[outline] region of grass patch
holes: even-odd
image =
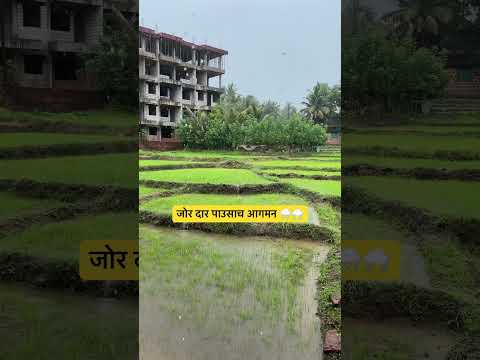
[[[28,230],[2,239],[0,245],[0,252],[7,253],[17,253],[49,260],[74,262],[78,261],[79,249],[80,242],[86,240],[132,240],[138,238],[138,217],[136,213],[122,213],[120,214],[106,214],[94,216],[87,216],[65,221],[43,225],[34,225]]]
[[[405,234],[386,222],[363,214],[358,214],[344,213],[342,216],[342,239],[347,240],[384,240],[403,241],[407,238]]]
[[[339,171],[327,171],[305,170],[299,170],[277,169],[273,169],[271,170],[264,170],[260,172],[262,174],[276,176],[274,175],[293,174],[307,176],[341,176],[341,172]]]
[[[165,190],[160,189],[156,188],[151,188],[143,186],[139,186],[139,197],[143,197],[164,192]]]
[[[334,180],[318,180],[300,179],[296,179],[282,179],[282,182],[288,183],[298,188],[310,191],[322,195],[337,196],[337,197],[341,196],[341,182]]]
[[[240,185],[249,184],[268,184],[273,182],[263,178],[248,170],[234,169],[225,169],[208,168],[204,169],[191,169],[169,170],[142,172],[140,174],[140,180],[149,180],[166,182],[185,183],[212,184]]]
[[[306,264],[311,260],[312,250],[297,248],[283,242],[274,243],[266,241],[244,243],[248,240],[237,241],[230,236],[221,241],[219,237],[192,232],[187,235],[177,232],[141,227],[141,236],[142,266],[140,267],[141,295],[166,296],[176,305],[184,304],[186,308],[181,313],[202,323],[208,314],[205,310],[205,306],[210,309],[219,309],[218,322],[225,316],[225,321],[247,317],[261,322],[268,321],[274,323],[283,321],[280,315],[287,309],[288,322],[294,323],[297,319],[296,315],[300,310],[297,303],[298,288],[305,278]],[[244,306],[238,306],[242,301],[246,301]]]
[[[457,170],[464,169],[480,169],[480,161],[454,161],[430,159],[407,159],[386,157],[368,156],[358,156],[352,155],[344,158],[343,165],[347,166],[359,164],[368,164],[381,167],[385,167],[405,169],[422,168]]]
[[[332,306],[331,297],[333,295],[341,295],[341,251],[338,245],[331,249],[325,261],[319,266],[318,289],[318,293],[319,313],[322,319],[322,333],[332,329],[334,329],[341,334],[341,307],[336,307]]]
[[[334,207],[327,203],[317,205],[317,212],[321,226],[322,225],[328,226],[337,231],[339,231],[341,227],[341,212],[335,209]]]
[[[345,177],[345,184],[359,187],[374,195],[388,201],[398,201],[406,205],[424,209],[432,212],[438,215],[443,215],[457,218],[461,217],[466,218],[480,218],[478,210],[478,205],[480,202],[480,194],[478,191],[478,184],[473,182],[420,180],[404,178],[386,177]]]
[[[434,136],[428,135],[382,134],[354,134],[348,133],[344,134],[343,147],[346,149],[350,149],[379,146],[385,148],[397,148],[402,151],[433,153],[438,150],[444,151],[465,152],[469,153],[471,152],[478,153],[480,148],[480,141],[478,138],[459,136]]]
[[[125,111],[112,109],[82,112],[62,113],[34,112],[28,112],[14,111],[3,108],[0,108],[0,121],[15,122],[21,122],[25,121],[30,122],[36,122],[67,123],[84,127],[106,127],[114,129],[123,129],[136,127],[138,122],[138,115],[135,113],[130,113]]]
[[[33,147],[37,147],[55,145],[80,144],[95,144],[116,142],[122,138],[113,136],[95,135],[58,134],[56,133],[5,133],[0,135],[0,148],[15,148],[28,146]]]
[[[28,160],[0,160],[0,178],[7,179],[27,179],[42,182],[51,182],[71,184],[100,185],[109,185],[127,187],[136,187],[138,183],[138,177],[137,173],[138,165],[138,158],[136,153],[129,154],[117,154],[86,156],[75,156]]]
[[[306,201],[299,197],[287,194],[272,194],[250,195],[230,195],[186,194],[179,195],[163,198],[154,199],[145,203],[140,206],[140,209],[153,212],[162,213],[171,213],[173,206],[184,205],[288,205],[307,205]]]
[[[426,265],[431,278],[432,285],[445,291],[469,301],[476,301],[478,294],[478,277],[480,269],[480,257],[476,251],[469,251],[452,239],[445,238],[439,239],[430,237],[426,240],[422,244]]]
[[[137,337],[138,333],[138,305],[133,302],[107,302],[97,299],[45,291],[37,291],[26,287],[1,285],[0,290],[1,297],[0,316],[2,323],[0,330],[0,335],[3,344],[9,346],[0,346],[0,359],[9,359],[26,360],[35,359],[39,360],[60,359],[90,359],[125,360],[135,358],[138,353]]]
[[[340,169],[341,165],[340,161],[336,160],[328,161],[298,161],[293,159],[291,160],[276,160],[260,161],[256,161],[250,164],[256,167],[271,168],[294,167],[301,167],[319,169],[329,168],[336,169]]]
[[[38,199],[19,196],[17,194],[8,192],[0,192],[0,221],[6,218],[18,217],[27,214],[35,212],[49,209],[60,206],[63,204],[60,202],[48,199]]]
[[[200,165],[205,164],[200,162],[195,162],[179,160],[180,161],[174,160],[140,160],[139,163],[140,163],[140,167],[153,166],[177,165],[185,165],[189,164]]]

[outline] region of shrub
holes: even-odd
[[[285,149],[311,150],[326,143],[327,136],[325,127],[314,123],[296,114],[289,118],[267,116],[260,121],[245,112],[239,112],[232,109],[223,110],[220,104],[211,114],[201,113],[184,118],[177,129],[177,135],[182,141],[186,148],[199,149],[235,149],[240,145],[265,145],[273,149]]]

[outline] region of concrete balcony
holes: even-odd
[[[182,99],[182,104],[186,106],[191,106],[191,107],[195,106],[195,105],[194,101],[190,100]]]
[[[223,87],[219,87],[209,86],[207,88],[208,91],[212,91],[222,93],[224,92],[224,88]]]
[[[158,56],[159,59],[164,61],[166,62],[173,63],[177,63],[177,64],[181,62],[180,60],[172,56],[165,55],[161,53],[159,53]]]
[[[158,103],[159,99],[159,95],[157,94],[150,94],[146,93],[140,95],[140,102],[155,105]]]
[[[139,78],[146,81],[158,83],[157,79],[156,75],[149,75],[142,72],[139,73]]]
[[[159,97],[159,104],[164,105],[174,106],[178,106],[178,103],[174,100],[167,97]]]
[[[189,86],[193,86],[192,87],[196,85],[196,79],[180,79],[180,83],[183,85]]]
[[[56,40],[58,41],[50,41],[48,44],[48,48],[50,51],[61,52],[84,53],[89,52],[93,50],[93,47],[85,43],[80,43],[64,41],[60,41]]]
[[[204,71],[206,71],[210,73],[214,73],[219,75],[225,73],[225,71],[223,68],[215,66],[209,65],[202,65],[197,69]]]
[[[181,85],[180,81],[175,80],[168,77],[164,77],[160,76],[158,80],[160,84],[161,83],[166,84]]]
[[[48,44],[43,42],[42,40],[41,40],[15,38],[8,41],[7,39],[7,48],[9,47],[13,48],[29,50],[43,50],[47,51],[48,49]]]
[[[141,119],[141,124],[146,125],[152,125],[156,126],[160,125],[160,121],[158,117],[155,117],[146,115],[145,117]]]
[[[147,51],[143,48],[139,48],[139,56],[140,56],[154,60],[158,59],[157,58],[157,55],[158,54]]]

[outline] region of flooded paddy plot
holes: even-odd
[[[378,146],[388,148],[396,148],[407,151],[433,152],[437,150],[462,152],[463,151],[480,153],[480,138],[460,136],[437,136],[433,135],[397,134],[354,134],[348,133],[344,135],[344,148],[349,149],[364,147],[367,143],[369,147]]]
[[[340,169],[340,160],[335,159],[330,161],[320,161],[316,160],[306,161],[299,161],[293,159],[289,160],[278,160],[260,161],[256,161],[251,164],[256,167],[267,168],[293,168],[300,167],[311,169],[325,169],[329,168],[336,169]]]
[[[408,178],[380,177],[363,176],[359,177],[345,177],[345,184],[355,186],[365,190],[370,193],[387,201],[398,201],[409,206],[415,207],[427,210],[439,215],[443,215],[455,217],[476,218],[480,218],[480,214],[478,211],[478,205],[480,202],[480,194],[478,191],[478,184],[474,182],[452,181],[419,180]]]
[[[327,195],[331,196],[340,197],[341,195],[341,182],[334,180],[321,180],[299,179],[282,179],[281,182],[292,184],[296,187],[316,193],[320,195]]]
[[[50,182],[72,184],[97,185],[109,185],[123,187],[137,187],[138,175],[130,170],[137,167],[138,158],[136,153],[130,153],[128,154],[112,154],[106,155],[72,156],[39,159],[11,160],[0,160],[0,178],[9,179],[24,179],[33,180],[41,182]]]
[[[445,359],[448,352],[458,339],[458,335],[453,332],[433,324],[415,324],[403,319],[390,319],[384,322],[380,321],[372,321],[346,318],[348,319],[343,319],[343,326],[349,329],[348,333],[342,338],[342,349],[346,358],[358,360],[380,359],[401,360],[424,359],[428,358],[433,359]]]
[[[343,162],[343,166],[348,166],[362,164],[368,164],[379,167],[384,167],[404,169],[422,168],[455,170],[468,169],[480,169],[480,161],[454,161],[430,159],[421,159],[413,158],[409,159],[375,156],[356,156],[352,155],[345,158]]]
[[[15,148],[27,146],[34,147],[39,147],[53,145],[86,144],[84,145],[92,144],[109,143],[118,141],[118,137],[99,135],[59,134],[61,133],[27,133],[23,132],[21,133],[6,133],[0,134],[0,148]]]
[[[316,315],[317,303],[315,299],[318,264],[324,260],[329,247],[309,242],[264,238],[241,238],[141,226],[141,241],[142,263],[140,269],[140,358],[144,360],[153,359],[197,360],[254,359],[271,359],[288,360],[296,358],[317,360],[322,357],[320,324]]]
[[[16,217],[32,213],[39,211],[44,211],[46,210],[64,205],[61,202],[49,199],[39,199],[20,196],[14,193],[10,192],[0,192],[0,222],[8,218]]]
[[[210,184],[220,184],[233,185],[250,184],[254,185],[259,184],[270,184],[272,182],[248,170],[236,169],[214,169],[209,168],[205,169],[190,169],[168,170],[141,172],[139,176],[140,180],[149,180],[166,182],[185,183]]]
[[[131,335],[138,333],[138,303],[133,300],[126,300],[102,299],[53,291],[34,289],[25,285],[0,284],[0,317],[1,321],[0,332],[1,343],[0,350],[0,359],[14,359],[18,360],[83,359],[129,360],[137,356],[138,349],[137,338]]]
[[[142,159],[139,161],[140,167],[155,166],[166,166],[187,165],[196,165],[200,166],[203,164],[207,164],[203,162],[195,162],[184,160],[154,160],[156,159],[148,160],[142,160]]]
[[[333,169],[328,171],[306,170],[298,170],[278,169],[265,169],[267,170],[263,170],[259,173],[266,175],[270,175],[274,176],[278,175],[293,174],[303,176],[341,176],[341,172]]]
[[[0,253],[18,253],[48,260],[74,262],[78,260],[80,242],[87,240],[131,240],[137,238],[138,221],[138,217],[136,213],[107,213],[107,214],[78,217],[70,220],[40,225],[33,225],[24,232],[17,233],[1,239],[0,248]]]

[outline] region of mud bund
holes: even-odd
[[[241,236],[265,236],[295,239],[306,239],[328,243],[334,243],[339,235],[335,231],[326,227],[318,226],[310,224],[260,224],[238,223],[174,223],[169,215],[158,214],[146,211],[139,211],[139,222],[156,226],[163,226],[172,227],[185,230],[198,230],[206,232],[226,234]]]

